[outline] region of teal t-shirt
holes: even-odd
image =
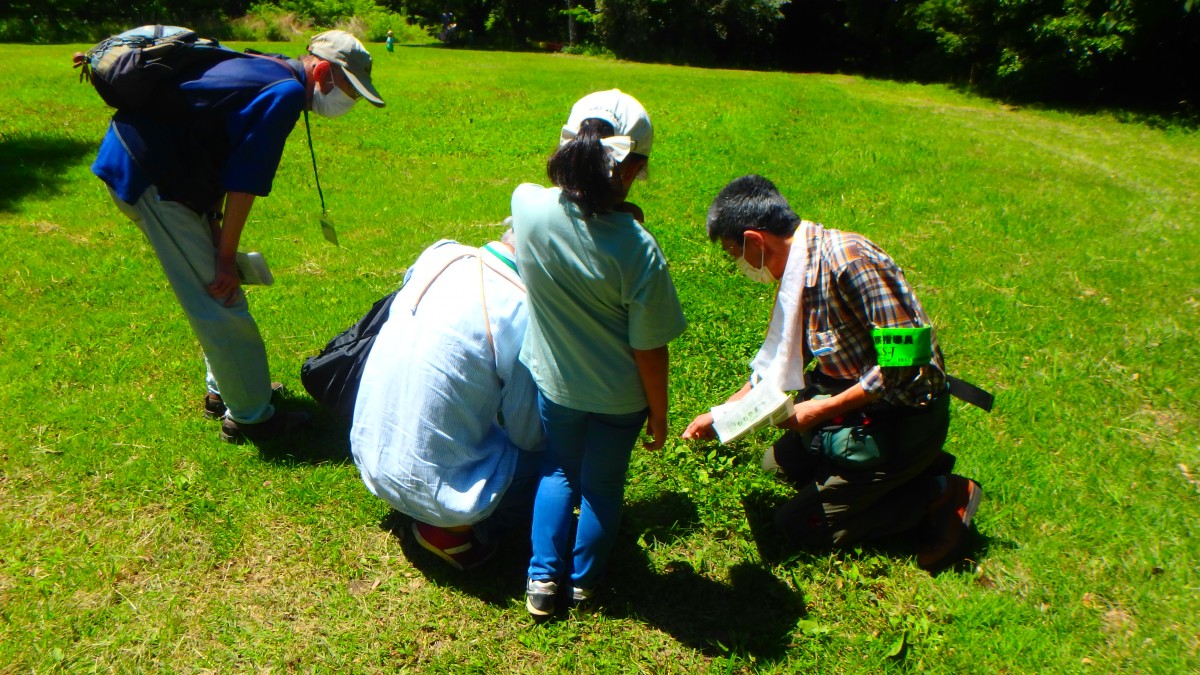
[[[687,325],[664,256],[653,237],[627,213],[611,213],[584,220],[578,208],[556,189],[525,183],[515,190],[512,200],[513,229],[516,236],[517,263],[528,293],[529,323],[520,357],[528,368],[543,395],[559,405],[583,411],[611,414],[632,413],[646,408],[647,402],[632,350],[651,350],[665,345],[683,332]]]

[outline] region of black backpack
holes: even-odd
[[[339,415],[348,419],[352,417],[356,398],[364,367],[375,338],[388,318],[389,310],[398,290],[377,301],[366,315],[353,325],[328,342],[318,355],[307,358],[301,368],[301,381],[306,390],[319,404],[334,409]]]
[[[77,52],[74,56],[74,66],[82,69],[79,78],[88,80],[108,105],[119,110],[139,110],[152,106],[162,94],[159,85],[198,65],[209,64],[246,55],[221,46],[216,39],[199,37],[192,29],[175,26],[149,25],[126,31],[102,41],[85,53]]]

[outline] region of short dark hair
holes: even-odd
[[[747,175],[733,180],[725,186],[713,201],[709,209],[706,222],[708,235],[711,241],[722,239],[740,240],[746,230],[762,230],[781,237],[791,236],[801,221],[788,202],[770,180],[760,175]]]
[[[615,129],[611,123],[597,118],[590,118],[583,121],[575,138],[561,145],[547,162],[547,174],[551,181],[562,190],[564,196],[579,206],[585,218],[610,212],[619,200],[619,193],[614,172],[617,164],[610,150],[601,144],[599,140],[615,135]]]

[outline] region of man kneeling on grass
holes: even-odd
[[[942,451],[949,424],[949,394],[942,356],[929,319],[898,266],[886,253],[862,236],[801,220],[769,179],[747,175],[728,184],[709,207],[707,230],[750,280],[780,284],[766,340],[751,365],[755,377],[728,400],[738,401],[764,380],[783,390],[799,390],[794,415],[778,425],[788,431],[764,454],[763,467],[794,483],[799,493],[776,513],[776,524],[794,543],[804,546],[853,546],[861,541],[893,534],[913,532],[919,536],[918,563],[931,572],[961,560],[965,536],[982,494],[977,482],[950,473],[954,458]],[[712,413],[699,415],[684,432],[684,439],[714,438]]]
[[[527,324],[524,286],[516,270],[511,243],[493,242],[479,249],[442,240],[425,251],[410,269],[367,356],[354,407],[351,440],[353,458],[369,491],[415,520],[411,528],[418,543],[461,571],[479,566],[495,552],[497,535],[507,528],[529,525],[543,436],[536,405],[537,390],[527,369],[518,359]]]

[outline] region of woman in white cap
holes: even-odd
[[[687,326],[663,254],[653,237],[640,225],[641,210],[626,200],[634,178],[645,170],[654,135],[647,112],[636,99],[615,89],[589,95],[576,103],[546,169],[555,188],[524,183],[513,193],[512,208],[519,270],[527,287],[530,319],[521,355],[539,388],[539,409],[547,440],[533,518],[532,554],[527,583],[527,610],[538,618],[552,614],[568,583],[575,603],[591,598],[613,544],[621,514],[625,474],[634,444],[645,423],[648,449],[661,448],[666,436],[668,345]],[[572,542],[573,507],[581,509],[575,536]]]

